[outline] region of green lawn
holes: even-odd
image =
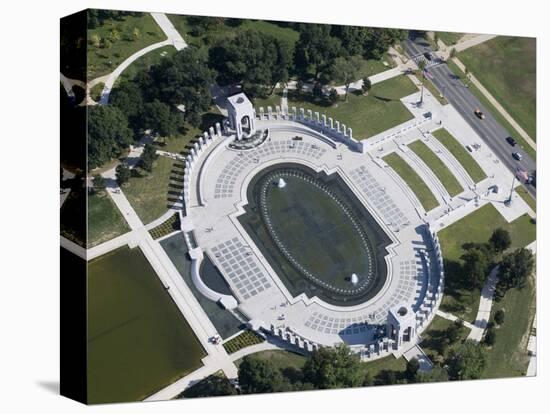
[[[192,24],[189,20],[189,16],[170,14],[168,16],[174,26],[182,36],[187,43],[200,47],[209,47],[220,41],[224,41],[235,36],[239,31],[248,30],[255,30],[270,35],[287,42],[292,46],[295,44],[299,37],[299,33],[292,28],[284,26],[284,23],[280,24],[276,22],[257,20],[243,20],[241,24],[234,26],[225,23],[213,26],[203,34],[199,36],[195,36],[191,35],[193,28]]]
[[[92,247],[116,237],[131,230],[120,212],[109,196],[103,192],[103,195],[91,195],[87,197],[88,205],[88,248]]]
[[[283,370],[289,368],[302,369],[307,359],[305,356],[293,352],[278,350],[268,350],[266,351],[261,351],[257,353],[251,354],[251,358],[261,360],[270,361],[277,369]],[[240,359],[235,362],[238,367],[243,359]]]
[[[367,362],[362,363],[363,369],[364,367],[365,374],[370,374],[374,378],[378,375],[383,371],[387,370],[400,372],[404,372],[406,368],[406,361],[404,357],[396,358],[391,355],[386,357]]]
[[[500,227],[509,231],[512,239],[511,250],[527,245],[536,239],[536,224],[532,223],[530,217],[526,214],[508,224],[492,204],[487,204],[473,213],[454,223],[438,233],[444,259],[446,276],[445,291],[441,306],[442,310],[452,313],[466,321],[473,322],[479,306],[480,289],[467,289],[464,285],[460,266],[462,262],[460,258],[465,252],[462,246],[467,243],[479,243],[488,241],[493,231]]]
[[[451,196],[452,197],[456,196],[464,190],[456,178],[445,164],[441,160],[425,143],[420,140],[418,140],[408,145],[428,166],[434,173],[441,182]]]
[[[436,315],[426,330],[422,332],[422,342],[419,344],[426,354],[431,358],[433,362],[444,360],[446,350],[446,346],[450,346],[454,344],[446,344],[446,336],[445,332],[454,322]],[[459,341],[466,339],[470,332],[470,330],[464,326],[462,326],[459,335]]]
[[[456,75],[465,83],[469,83],[469,88],[472,93],[493,116],[499,124],[500,124],[514,136],[519,145],[525,152],[529,154],[532,159],[536,161],[536,151],[521,137],[517,131],[482,93],[473,83],[469,82],[465,79],[465,75],[452,60],[447,60],[447,65],[453,72]],[[517,118],[515,122],[518,122]]]
[[[383,72],[392,68],[392,61],[386,56],[379,60],[373,59],[366,59],[362,58],[361,63],[359,70],[359,75],[356,79],[361,79],[365,77],[374,75]],[[345,80],[336,76],[331,84],[338,85],[343,85]],[[387,65],[384,64],[386,61]]]
[[[166,212],[170,204],[169,197],[170,185],[170,181],[174,160],[164,157],[159,157],[156,162],[153,172],[148,175],[140,176],[132,176],[122,189],[132,206],[145,225],[156,219]]]
[[[141,400],[201,366],[201,360],[205,355],[204,350],[188,324],[161,283],[150,264],[139,249],[122,248],[90,261],[88,267],[88,403],[103,403],[135,401]]]
[[[535,313],[536,298],[534,280],[530,279],[528,284],[521,290],[516,288],[510,289],[499,302],[494,302],[491,312],[491,321],[499,308],[505,310],[505,319],[502,325],[496,329],[496,343],[489,349],[488,363],[483,375],[484,378],[496,378],[520,376],[525,375],[529,360],[526,348],[529,334]]]
[[[88,60],[87,73],[88,80],[110,73],[127,58],[136,52],[151,44],[165,40],[166,37],[149,13],[144,13],[140,16],[124,16],[119,20],[108,19],[101,25],[93,29],[88,29],[87,36],[89,40],[97,36],[101,39],[110,39],[112,44],[109,48],[89,43],[87,46],[87,56]],[[134,36],[134,29],[139,30],[139,36]]]
[[[214,105],[210,110],[202,115],[201,125],[197,127],[187,124],[184,125],[184,132],[179,133],[175,136],[169,137],[155,141],[155,145],[161,150],[174,153],[183,153],[187,152],[186,147],[195,139],[200,136],[212,126],[213,128],[216,122],[220,122],[223,117]]]
[[[374,85],[367,96],[349,93],[348,102],[344,102],[343,98],[336,104],[332,106],[316,102],[311,94],[304,93],[299,96],[293,91],[289,91],[288,98],[289,111],[294,106],[298,108],[303,107],[306,111],[310,109],[314,112],[327,115],[327,119],[330,117],[353,129],[353,137],[357,139],[364,139],[375,135],[409,120],[414,117],[399,99],[417,91],[416,86],[405,76],[398,76]]]
[[[527,190],[524,186],[520,186],[515,189],[515,192],[519,194],[536,214],[536,201],[533,197]]]
[[[138,73],[149,68],[153,65],[159,63],[163,59],[167,57],[173,56],[178,51],[171,45],[167,45],[151,51],[137,59],[122,72],[120,76],[117,80],[115,84],[113,90],[117,85],[120,82],[133,79]]]
[[[500,36],[459,53],[458,57],[470,71],[532,138],[536,140],[536,38]]]
[[[460,38],[464,35],[464,33],[452,32],[437,32],[438,35],[440,40],[444,42],[447,46],[451,46],[457,43]]]
[[[442,128],[432,132],[433,136],[438,139],[441,144],[446,147],[449,152],[457,159],[464,168],[474,182],[477,183],[481,181],[487,177],[485,173],[478,164],[461,143],[454,138],[446,129]]]
[[[425,210],[428,212],[439,205],[434,195],[426,184],[422,179],[407,162],[396,153],[392,153],[382,158],[407,184],[415,194]]]

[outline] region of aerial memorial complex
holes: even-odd
[[[526,92],[535,73],[530,64],[534,39],[466,34],[95,10],[89,10],[61,19],[63,51],[75,53],[76,61],[61,58],[62,131],[61,216],[62,263],[87,269],[80,285],[62,267],[62,284],[71,282],[71,292],[81,292],[88,365],[72,360],[62,370],[62,384],[86,378],[81,388],[62,388],[62,394],[89,403],[166,399],[345,387],[485,378],[535,374],[536,137],[529,118],[518,118],[517,108],[491,105],[501,90],[484,90],[485,73],[476,66],[478,54],[491,63],[490,46],[504,54],[509,46],[523,51]],[[87,53],[73,46],[83,24]],[[84,157],[76,157],[78,142],[74,131],[81,131]],[[260,385],[256,372],[275,372]],[[341,379],[324,377],[330,371],[345,373]],[[301,373],[293,378],[285,368]]]

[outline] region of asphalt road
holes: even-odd
[[[450,69],[444,62],[427,68],[427,72],[432,75],[431,80],[439,90],[444,92],[445,97],[478,134],[504,164],[513,172],[519,167],[530,173],[536,170],[536,162],[524,151],[517,144],[514,148],[505,140],[507,136],[515,136],[499,124],[491,114],[472,93],[469,89]],[[411,31],[411,37],[403,43],[404,49],[411,59],[428,51],[434,53],[427,41],[421,37],[415,37]],[[481,120],[473,113],[477,107],[485,114],[485,119]],[[520,152],[523,157],[521,161],[516,161],[512,156],[512,152]],[[527,190],[536,198],[536,189],[531,185],[525,185]]]

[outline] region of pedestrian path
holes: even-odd
[[[476,328],[475,327],[475,326],[469,322],[462,320],[456,316],[450,313],[444,312],[439,309],[436,311],[436,315],[437,315],[443,318],[454,322],[458,320],[461,320],[463,325],[464,326],[471,330]]]
[[[481,292],[480,302],[474,326],[467,338],[480,342],[489,321],[495,291],[498,281],[498,265],[492,269]]]

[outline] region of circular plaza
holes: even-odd
[[[184,180],[185,211],[182,215],[182,226],[192,259],[195,263],[193,281],[204,295],[227,308],[237,308],[254,329],[261,329],[308,350],[344,342],[368,358],[375,358],[398,350],[407,343],[414,344],[418,334],[429,323],[441,299],[443,272],[437,239],[415,207],[399,187],[388,178],[372,156],[352,136],[351,130],[330,127],[334,121],[320,121],[318,115],[304,113],[289,115],[254,110],[244,94],[230,98],[229,116],[226,123],[213,126],[195,145],[187,159]],[[201,262],[206,258],[217,268],[229,287],[221,293],[201,279]]]

